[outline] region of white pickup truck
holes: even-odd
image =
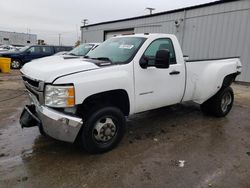
[[[20,118],[20,123],[22,127],[38,126],[41,133],[62,141],[73,142],[78,138],[86,150],[91,153],[105,152],[115,147],[121,140],[125,132],[126,123],[125,116],[187,101],[193,101],[201,105],[202,111],[220,117],[226,116],[232,108],[234,97],[233,92],[230,86],[240,72],[242,67],[239,58],[232,58],[212,60],[193,61],[185,62],[179,42],[174,35],[164,34],[136,34],[132,35],[114,37],[106,41],[94,50],[89,52],[86,57],[62,57],[58,56],[36,60],[24,66],[21,70],[23,79],[31,100],[31,104],[25,107]]]

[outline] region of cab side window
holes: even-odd
[[[41,47],[42,51],[42,53],[48,54],[52,54],[53,52],[52,53],[52,48],[48,46],[43,46],[45,47]]]
[[[174,48],[171,39],[167,39],[163,38],[165,39],[158,39],[152,42],[144,53],[144,57],[147,57],[148,59],[148,64],[153,66],[154,64],[155,66],[155,61],[154,59],[158,50],[166,49],[169,50],[170,54],[170,64],[176,64],[176,58]]]
[[[30,49],[26,50],[32,54],[35,54],[40,53],[40,47],[32,46],[34,47],[28,48]]]

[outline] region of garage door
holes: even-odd
[[[127,29],[125,30],[120,30],[106,31],[104,33],[104,40],[106,40],[112,37],[126,34],[130,34],[134,33],[134,29]]]

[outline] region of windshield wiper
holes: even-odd
[[[72,53],[67,53],[67,55],[69,55],[78,56],[76,54]]]
[[[92,58],[90,59],[95,59],[99,60],[108,61],[112,63],[111,59],[107,57],[99,57],[97,58]]]

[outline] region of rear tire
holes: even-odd
[[[231,87],[222,87],[219,92],[214,96],[202,104],[201,105],[201,110],[206,114],[215,115],[213,116],[220,117],[225,117],[231,110],[233,105],[234,99],[234,95],[233,91]]]
[[[83,127],[81,135],[81,141],[86,151],[90,153],[101,153],[106,152],[112,149],[116,146],[117,146],[123,137],[126,129],[126,124],[124,115],[121,111],[121,110],[116,107],[110,106],[103,106],[105,107],[101,107],[97,108],[91,112],[89,116],[87,117],[85,125]]]

